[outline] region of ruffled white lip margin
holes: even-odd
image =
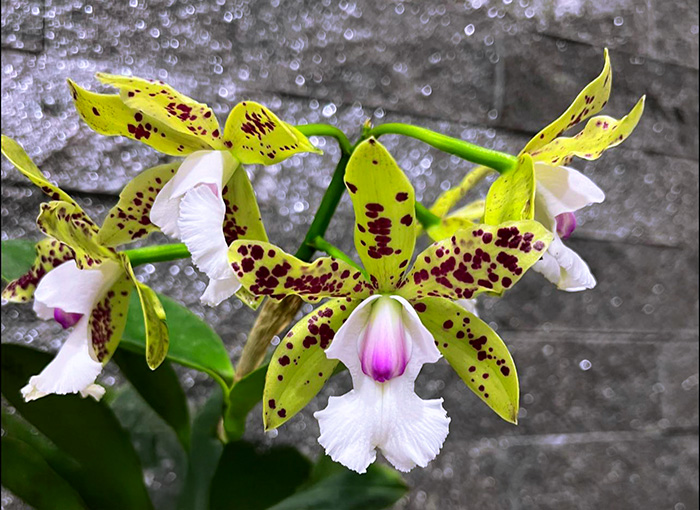
[[[533,265],[533,270],[540,273],[562,290],[572,292],[588,289],[595,287],[596,281],[588,265],[576,252],[565,246],[556,232],[556,216],[565,213],[573,213],[593,203],[601,203],[605,198],[604,192],[587,177],[577,170],[564,166],[555,167],[542,163],[535,163],[535,169],[537,184],[535,203],[535,219],[540,222],[549,230],[554,233],[554,239],[540,261]]]
[[[200,300],[205,304],[215,306],[239,290],[240,284],[228,263],[228,248],[223,231],[226,211],[222,195],[223,188],[238,167],[238,162],[226,151],[197,151],[186,158],[173,178],[167,183],[156,197],[150,215],[150,220],[165,233],[182,241],[188,247],[195,265],[209,277],[210,281]]]
[[[90,396],[98,400],[104,395],[105,389],[94,382],[102,369],[102,364],[92,358],[88,327],[89,316],[95,304],[112,285],[121,274],[122,268],[114,261],[105,261],[97,269],[81,270],[77,268],[75,261],[71,260],[64,263],[47,273],[36,288],[34,299],[34,310],[40,318],[47,320],[54,318],[54,309],[59,308],[64,311],[83,315],[76,324],[56,356],[39,374],[31,377],[27,385],[20,390],[26,402],[51,394],[80,393],[83,397]]]
[[[332,459],[359,473],[364,473],[376,457],[376,449],[380,450],[387,460],[399,470],[406,472],[417,466],[424,467],[437,456],[448,433],[450,420],[442,406],[443,399],[423,400],[414,393],[414,382],[424,363],[435,363],[441,356],[430,333],[423,325],[410,304],[403,298],[396,296],[373,296],[364,300],[352,313],[336,334],[331,345],[325,352],[329,359],[337,359],[344,363],[350,372],[354,389],[341,397],[330,397],[327,408],[314,414],[320,425],[319,442]],[[402,305],[399,318],[411,343],[411,356],[403,374],[379,384],[363,373],[358,350],[358,342],[368,324],[372,305],[379,298],[396,300]]]

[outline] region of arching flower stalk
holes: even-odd
[[[515,423],[518,410],[518,386],[514,363],[504,343],[488,325],[452,301],[471,298],[485,291],[499,295],[512,286],[546,249],[552,236],[536,221],[512,222],[497,226],[480,226],[458,231],[451,238],[436,242],[419,255],[410,269],[416,237],[414,191],[408,179],[382,145],[371,137],[356,148],[346,168],[345,181],[355,212],[355,245],[366,272],[335,258],[321,258],[306,264],[267,242],[235,241],[229,251],[231,265],[242,284],[251,292],[278,300],[293,293],[310,302],[331,298],[296,324],[276,349],[268,369],[264,393],[264,420],[267,430],[278,427],[305,406],[329,378],[339,360],[350,370],[354,390],[340,397],[331,397],[327,408],[315,414],[320,426],[319,441],[333,459],[360,473],[375,460],[377,448],[398,470],[407,471],[417,465],[424,466],[437,455],[448,433],[449,421],[440,399],[424,401],[414,393],[414,382],[424,363],[432,363],[444,356],[464,382],[500,416]]]
[[[575,212],[591,204],[603,202],[605,193],[584,174],[568,166],[574,157],[590,160],[598,159],[604,151],[620,144],[632,133],[643,113],[645,97],[640,99],[629,114],[619,120],[608,116],[598,116],[591,118],[580,132],[572,137],[563,137],[564,133],[597,113],[607,104],[612,84],[612,72],[607,49],[604,66],[599,76],[585,87],[562,115],[543,129],[528,142],[518,156],[522,159],[525,154],[531,158],[532,164],[517,168],[529,174],[517,179],[534,190],[532,207],[527,206],[531,215],[514,216],[508,219],[533,218],[540,222],[555,236],[547,251],[533,269],[541,273],[561,290],[579,291],[595,287],[596,281],[588,266],[580,256],[562,242],[570,236],[576,225]],[[460,200],[469,188],[471,173],[465,177],[465,182],[441,195],[430,209],[442,216]],[[439,228],[428,229],[428,234],[434,239],[446,238],[456,229],[469,225],[469,219],[456,214],[446,216]],[[488,213],[489,202],[494,203],[493,197],[487,197],[484,222],[494,224],[504,219]],[[513,194],[519,191],[494,184],[488,194],[507,192]],[[504,174],[497,180],[515,181],[515,177]]]
[[[181,164],[156,167],[141,174],[122,192],[120,202],[110,213],[100,233],[102,241],[112,246],[140,238],[157,227],[170,236],[183,241],[190,250],[194,264],[209,277],[210,281],[202,297],[202,302],[214,306],[239,291],[240,285],[227,262],[227,249],[236,238],[268,241],[254,193],[243,164],[276,164],[299,152],[319,152],[304,135],[263,106],[251,101],[241,102],[233,108],[222,130],[211,108],[180,93],[162,82],[97,73],[100,82],[119,88],[120,95],[94,94],[68,81],[78,111],[87,124],[100,134],[122,135],[142,142],[165,154],[186,157]],[[256,307],[259,302],[243,291],[238,296],[250,306]]]
[[[101,244],[98,238],[99,228],[69,195],[51,183],[16,142],[2,135],[2,153],[14,164],[16,168],[54,201],[42,204],[37,224],[41,231],[49,236],[36,244],[36,259],[27,273],[8,284],[2,293],[2,300],[10,302],[27,302],[33,298],[36,315],[45,320],[55,319],[64,329],[72,328],[71,332],[55,358],[38,375],[32,376],[22,391],[25,401],[33,400],[51,394],[78,393],[100,399],[105,389],[95,384],[95,380],[118,346],[126,323],[131,292],[135,289],[139,297],[144,317],[146,337],[146,361],[153,370],[165,359],[168,348],[168,334],[163,307],[154,291],[136,280],[127,256]]]

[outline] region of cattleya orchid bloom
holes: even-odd
[[[438,453],[446,437],[450,421],[440,400],[423,400],[414,393],[414,382],[423,364],[436,362],[442,354],[473,391],[505,420],[516,422],[518,409],[518,385],[515,367],[505,344],[488,325],[452,301],[471,298],[485,291],[500,294],[512,286],[546,249],[552,234],[533,220],[464,229],[424,250],[409,269],[416,239],[414,190],[405,175],[385,148],[371,137],[356,148],[346,167],[345,180],[355,211],[354,243],[367,273],[346,262],[325,256],[307,264],[268,243],[245,240],[236,241],[230,247],[229,258],[239,280],[252,293],[278,299],[294,294],[310,302],[331,299],[298,322],[279,344],[267,370],[263,401],[265,429],[276,428],[303,408],[330,377],[339,360],[350,370],[354,389],[341,397],[331,397],[327,408],[315,414],[320,426],[319,441],[333,459],[362,474],[376,458],[376,448],[398,469],[406,472],[416,466],[426,466]]]
[[[509,173],[522,172],[520,177],[504,174],[491,187],[485,206],[484,221],[493,225],[505,219],[492,211],[500,207],[500,200],[493,195],[519,192],[505,187],[505,182],[518,181],[526,191],[520,196],[529,196],[527,190],[532,189],[532,202],[523,204],[523,208],[507,219],[535,218],[555,235],[547,251],[533,269],[541,273],[561,290],[576,291],[594,288],[596,281],[585,261],[562,242],[570,236],[576,226],[575,212],[591,204],[603,202],[605,193],[582,173],[568,166],[574,156],[594,161],[606,150],[622,143],[634,130],[643,112],[645,97],[641,98],[627,116],[619,120],[606,116],[592,117],[580,132],[572,137],[560,136],[566,131],[597,113],[607,104],[612,84],[612,71],[607,49],[601,74],[583,89],[565,112],[531,139],[519,154],[521,164]],[[442,217],[463,195],[458,188],[466,188],[466,182],[440,196],[431,209]],[[465,221],[458,216],[450,216],[443,221],[443,228],[427,230],[433,239],[439,238],[464,225]],[[522,164],[524,155],[530,156],[531,160]]]
[[[144,316],[146,335],[146,360],[153,370],[164,360],[168,347],[168,335],[164,310],[154,291],[136,280],[127,256],[101,244],[98,239],[99,228],[70,196],[50,182],[16,142],[2,135],[2,152],[14,166],[54,201],[42,204],[37,224],[44,234],[49,236],[36,244],[36,259],[27,273],[7,285],[2,293],[2,300],[10,302],[27,302],[34,297],[34,309],[38,317],[45,320],[55,319],[64,328],[73,328],[57,355],[40,374],[31,377],[27,385],[21,390],[26,402],[50,394],[78,393],[100,399],[105,390],[94,382],[118,346],[126,322],[131,292],[136,288]]]
[[[107,218],[101,233],[102,240],[112,245],[140,238],[156,227],[186,244],[196,266],[211,279],[201,299],[204,303],[215,306],[239,290],[240,284],[229,267],[227,253],[229,244],[238,238],[268,241],[252,187],[242,164],[276,164],[299,152],[321,152],[296,128],[282,121],[264,106],[245,100],[234,107],[222,131],[211,108],[182,94],[160,81],[98,73],[97,77],[102,83],[119,88],[119,95],[96,94],[83,89],[68,80],[78,112],[91,128],[104,135],[122,135],[140,141],[165,154],[186,157],[180,165],[165,165],[145,171],[122,192],[120,203]],[[258,303],[244,292],[238,295],[251,307]]]

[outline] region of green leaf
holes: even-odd
[[[491,225],[498,225],[505,222],[534,219],[534,201],[536,185],[533,160],[529,154],[525,153],[519,156],[517,165],[514,170],[503,174],[491,185],[486,198],[484,217],[484,223]]]
[[[228,395],[226,410],[224,416],[224,426],[227,437],[229,441],[234,441],[241,438],[245,430],[245,423],[248,414],[262,398],[265,380],[268,364],[265,364],[235,383]]]
[[[31,376],[40,372],[52,359],[52,355],[17,345],[3,344],[0,349],[2,394],[21,415],[48,438],[61,450],[78,462],[84,474],[81,485],[78,490],[89,507],[120,510],[127,508],[150,509],[152,505],[145,487],[140,462],[127,434],[108,407],[91,399],[84,399],[76,395],[50,395],[29,403],[25,403],[19,392]]]
[[[234,371],[227,352],[222,340],[206,323],[186,308],[168,297],[158,294],[166,314],[170,338],[169,348],[166,359],[206,373],[213,377],[222,387],[228,389],[233,380]],[[125,348],[139,352],[145,352],[146,345],[143,315],[140,302],[137,296],[133,295],[131,299],[126,327],[120,345]]]
[[[193,424],[191,445],[189,453],[187,474],[179,497],[177,510],[209,510],[209,493],[212,479],[217,468],[224,447],[217,435],[217,428],[223,408],[223,392],[214,386],[214,391],[196,417]]]
[[[367,472],[363,475],[353,472],[334,462],[323,454],[314,466],[309,482],[300,488],[298,492],[270,508],[269,510],[379,510],[388,507],[397,501],[407,492],[408,488],[400,474],[388,467],[376,463],[369,466]]]
[[[82,477],[81,468],[77,461],[60,450],[46,437],[16,412],[10,413],[7,407],[2,407],[2,428],[4,429],[6,436],[19,440],[27,444],[37,451],[53,470],[76,487],[81,484],[75,482]]]
[[[211,510],[263,510],[291,495],[308,478],[311,468],[311,462],[296,449],[288,446],[270,448],[269,450],[260,450],[253,444],[237,440],[226,445],[212,482],[210,505]]]
[[[3,485],[38,510],[84,510],[88,508],[79,495],[68,482],[55,472],[35,449],[20,440],[4,436],[1,441],[1,476]]]
[[[1,246],[1,275],[4,280],[10,281],[20,277],[29,271],[35,258],[35,248],[36,242],[22,239],[2,241]]]
[[[174,431],[185,450],[189,449],[190,439],[190,423],[186,397],[175,372],[170,364],[166,362],[162,364],[155,371],[149,368],[143,355],[131,352],[124,349],[118,349],[113,357],[122,372],[137,391],[150,406]]]

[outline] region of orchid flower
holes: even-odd
[[[321,152],[296,128],[282,121],[264,106],[245,100],[234,107],[222,131],[211,108],[180,93],[162,82],[98,73],[97,77],[101,82],[119,89],[120,95],[106,95],[89,92],[68,81],[79,114],[98,134],[121,135],[140,141],[165,154],[186,157],[180,165],[157,167],[140,175],[122,192],[120,202],[107,218],[100,236],[112,246],[139,238],[157,227],[166,234],[181,240],[187,245],[195,265],[209,277],[210,281],[201,299],[204,303],[215,306],[239,290],[240,285],[228,265],[227,254],[229,244],[236,239],[267,240],[254,193],[243,164],[276,164],[299,152]],[[244,294],[238,294],[249,306],[256,306],[255,300]]]
[[[450,421],[440,400],[423,400],[414,393],[414,382],[423,364],[436,362],[442,354],[472,390],[502,418],[515,423],[518,410],[518,386],[514,363],[504,343],[488,325],[452,301],[471,298],[485,291],[500,294],[512,286],[546,249],[552,236],[536,221],[512,222],[497,226],[480,226],[462,230],[422,251],[410,269],[416,237],[414,189],[385,147],[372,138],[358,145],[348,163],[344,180],[355,210],[354,243],[367,272],[341,260],[325,257],[306,264],[269,243],[239,240],[230,245],[229,258],[239,280],[252,293],[278,299],[295,294],[310,302],[331,299],[298,322],[278,345],[267,371],[263,401],[265,429],[277,428],[313,399],[340,361],[350,370],[354,389],[341,397],[330,397],[327,408],[315,414],[320,426],[319,442],[333,459],[362,474],[376,458],[376,448],[398,469],[406,472],[416,466],[424,466],[437,455],[446,437]]]
[[[2,293],[2,300],[10,302],[27,302],[34,297],[34,309],[38,317],[45,320],[55,319],[64,329],[73,328],[57,355],[40,374],[31,377],[27,385],[21,390],[26,402],[50,394],[78,393],[100,399],[105,390],[94,382],[118,346],[126,322],[131,292],[136,288],[144,316],[146,336],[146,360],[153,370],[164,360],[168,346],[168,335],[164,310],[154,291],[137,281],[127,257],[100,243],[98,239],[98,227],[71,197],[49,181],[19,145],[11,139],[2,135],[2,152],[17,168],[54,201],[42,204],[37,224],[48,237],[37,243],[35,261],[27,273],[8,284]]]
[[[518,156],[529,155],[534,165],[530,179],[534,188],[534,218],[545,226],[555,235],[547,251],[533,269],[541,273],[561,290],[578,291],[595,287],[596,281],[585,261],[575,252],[563,243],[573,232],[576,226],[575,212],[591,204],[603,202],[605,193],[592,181],[580,172],[568,166],[574,156],[589,160],[596,160],[606,150],[622,143],[634,130],[643,112],[645,97],[641,98],[627,116],[619,120],[606,116],[593,117],[580,132],[572,137],[563,137],[564,132],[599,112],[607,104],[612,84],[612,71],[608,53],[606,49],[604,67],[599,76],[585,87],[562,115],[542,130],[526,144]],[[430,211],[446,212],[465,194],[460,192],[460,188],[465,188],[464,183],[440,196]],[[468,222],[457,216],[449,216],[443,222],[443,228],[428,229],[428,233],[434,239],[449,235],[450,231],[464,226]],[[498,179],[509,178],[505,174]]]

